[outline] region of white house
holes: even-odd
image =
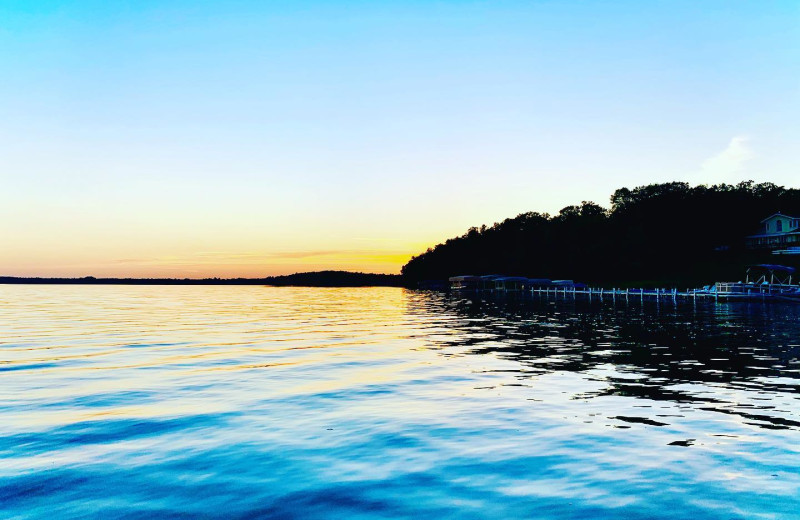
[[[761,221],[762,229],[760,233],[746,237],[746,243],[748,248],[757,248],[774,249],[795,246],[800,246],[800,217],[787,215],[782,213],[776,213]]]

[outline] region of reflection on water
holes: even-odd
[[[787,305],[548,300],[544,298],[477,300],[391,288],[331,289],[224,287],[0,286],[0,512],[4,518],[78,517],[158,518],[400,518],[413,516],[465,518],[710,518],[796,518],[800,505],[800,308]]]
[[[602,387],[575,394],[576,398],[624,396],[648,400],[690,404],[695,408],[737,415],[755,426],[774,429],[799,428],[798,407],[791,408],[800,390],[800,309],[792,305],[783,306],[741,303],[701,304],[607,303],[535,297],[531,299],[456,300],[447,306],[465,320],[450,325],[461,333],[439,344],[452,347],[445,353],[493,354],[517,361],[525,367],[518,377],[522,382],[556,372],[575,372],[583,374],[587,380],[602,382]],[[656,423],[654,419],[642,418],[634,422]]]

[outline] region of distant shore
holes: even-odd
[[[406,286],[402,275],[365,273],[342,271],[318,271],[260,278],[204,278],[200,279],[188,278],[106,278],[89,276],[77,278],[61,277],[30,277],[0,276],[0,284],[48,284],[71,285],[259,285],[282,286],[337,287],[356,287],[379,286],[402,287]]]

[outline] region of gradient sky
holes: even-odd
[[[589,199],[605,205],[614,188],[671,180],[707,183],[750,179],[800,187],[800,1],[572,1],[157,1],[0,1],[0,275],[257,276],[327,268],[395,273],[411,255],[475,225],[488,224],[525,211],[557,212],[563,206]]]

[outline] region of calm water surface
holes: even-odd
[[[637,518],[800,518],[800,307],[791,305],[551,301],[545,299],[476,301],[438,294],[390,288],[338,289],[216,287],[0,286],[0,517],[5,518]]]

